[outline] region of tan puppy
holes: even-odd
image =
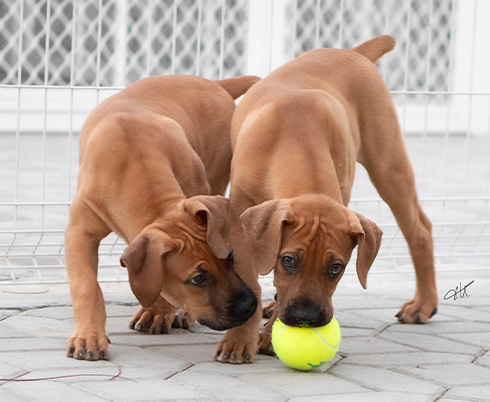
[[[234,148],[230,198],[230,242],[234,250],[236,270],[261,300],[257,277],[274,270],[274,284],[277,290],[276,302],[272,317],[262,334],[258,351],[268,353],[270,345],[270,331],[275,318],[279,317],[286,325],[316,327],[326,325],[333,316],[332,296],[357,244],[357,276],[365,288],[367,274],[380,246],[382,232],[374,223],[347,208],[354,178],[356,160],[366,168],[378,192],[391,208],[408,243],[416,271],[417,289],[414,299],[404,304],[398,314],[399,320],[406,323],[425,323],[436,311],[437,302],[430,223],[420,208],[414,184],[414,177],[404,146],[392,99],[374,63],[380,56],[394,48],[394,38],[383,36],[367,42],[352,50],[322,49],[307,52],[276,70],[251,88],[238,106],[232,122],[232,144]],[[217,347],[215,358],[223,362],[251,362],[256,349],[261,312],[259,307],[254,316],[243,325],[229,330]]]
[[[189,312],[191,324],[194,318],[213,329],[224,330],[243,323],[256,311],[257,299],[232,268],[232,256],[226,237],[229,228],[227,199],[221,196],[228,185],[231,159],[230,126],[235,106],[234,100],[257,81],[258,77],[246,76],[213,82],[197,77],[175,75],[150,77],[137,82],[101,103],[89,116],[80,133],[80,167],[77,191],[72,204],[65,236],[66,260],[75,319],[75,330],[67,345],[67,356],[90,360],[107,359],[108,340],[105,331],[106,317],[103,296],[97,281],[98,249],[100,241],[113,231],[129,245],[121,257],[121,266],[128,268],[130,286],[143,307],[133,318],[132,326],[138,329],[151,324],[150,333],[168,332],[174,320],[176,306]]]

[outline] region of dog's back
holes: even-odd
[[[105,130],[95,130],[102,122],[106,123],[113,118],[114,123],[121,123],[121,116],[127,116],[126,121],[137,120],[143,115],[152,115],[156,118],[163,117],[174,122],[181,127],[181,134],[202,161],[213,194],[223,194],[229,180],[229,172],[231,160],[230,124],[235,107],[234,99],[246,92],[260,78],[252,76],[245,76],[216,81],[212,81],[192,76],[174,75],[170,76],[154,76],[142,79],[101,103],[90,115],[81,130],[79,156],[80,164],[84,160],[86,144],[89,138],[98,142],[97,148],[106,148],[109,154],[113,150],[115,138],[108,138]],[[162,125],[162,131],[125,130],[125,136],[134,136],[133,142],[159,142],[163,145],[159,148],[165,150],[165,142],[169,140],[167,132]],[[101,132],[97,139],[93,137],[96,132]],[[142,138],[151,136],[155,138]]]
[[[311,90],[321,90],[336,98],[347,112],[356,116],[349,116],[351,121],[362,121],[356,117],[372,113],[373,99],[382,100],[383,104],[377,106],[386,108],[390,107],[391,98],[387,96],[388,91],[378,70],[374,63],[379,57],[393,49],[395,41],[391,36],[384,35],[366,42],[351,50],[327,48],[311,50],[304,53],[276,70],[252,87],[236,109],[232,124],[232,145],[236,140],[240,131],[244,126],[245,119],[252,115],[252,111],[257,110],[270,103],[274,103],[278,94],[289,96],[298,91]],[[359,127],[352,127],[354,136],[358,137]]]

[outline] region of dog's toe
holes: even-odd
[[[214,356],[215,361],[222,362],[226,362],[228,359],[228,355],[226,352],[218,351],[217,351]]]
[[[77,360],[85,360],[85,351],[83,349],[79,349],[76,353],[76,356],[75,356]]]
[[[67,349],[67,357],[72,358],[74,356],[75,348],[74,346],[69,346]]]

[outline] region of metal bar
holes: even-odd
[[[200,72],[200,63],[201,49],[202,19],[202,0],[198,0],[198,10],[197,31],[197,39],[196,58],[195,62],[196,66],[196,76],[199,76]]]

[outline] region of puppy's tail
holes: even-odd
[[[253,85],[260,80],[260,77],[249,75],[242,76],[236,77],[214,81],[217,83],[227,91],[231,95],[233,99],[236,99],[242,95]]]
[[[395,43],[395,39],[389,35],[382,35],[365,42],[358,46],[352,49],[354,51],[364,56],[370,60],[374,63],[382,56],[389,51],[393,50]]]

